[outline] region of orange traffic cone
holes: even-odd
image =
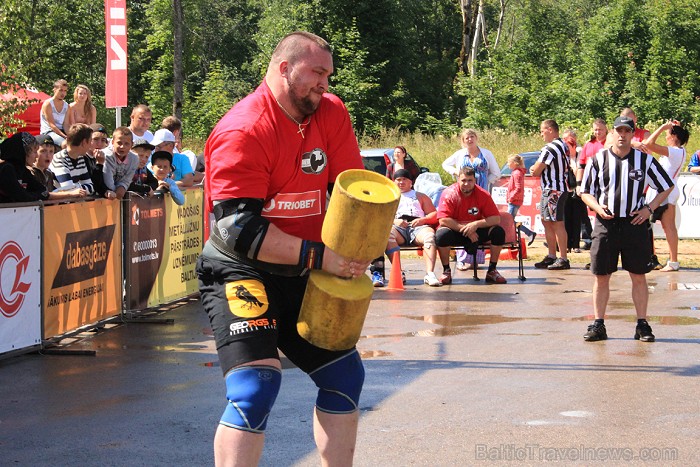
[[[404,289],[400,259],[400,251],[395,251],[392,256],[390,277],[388,285],[386,290],[403,291]]]

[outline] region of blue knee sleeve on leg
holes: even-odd
[[[359,399],[364,380],[364,368],[358,352],[356,350],[315,370],[309,374],[311,378],[319,389],[315,407],[324,412],[337,414],[352,413],[358,409]]]
[[[226,376],[226,382],[228,403],[219,424],[234,428],[255,433],[264,432],[269,414],[279,391],[281,383],[281,371],[276,368],[267,366],[243,366],[230,371]]]

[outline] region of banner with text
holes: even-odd
[[[105,98],[105,108],[127,107],[127,31],[126,0],[105,0],[106,47],[107,52],[106,63]]]
[[[44,339],[65,333],[120,313],[122,299],[121,268],[121,234],[120,203],[108,200],[96,200],[91,202],[44,206],[44,225],[48,226],[44,231],[43,241],[44,249]]]
[[[41,234],[41,221],[40,206],[31,206],[0,209],[0,224],[9,228],[0,229],[0,353],[12,351],[41,344]]]
[[[163,238],[163,246],[162,261],[152,290],[148,302],[148,306],[152,307],[190,295],[198,291],[198,282],[195,270],[197,260],[202,250],[203,244],[203,216],[202,212],[203,200],[203,189],[190,189],[183,191],[185,198],[185,204],[181,206],[176,205],[169,196],[165,198],[165,234]]]
[[[168,200],[161,197],[139,198],[134,197],[125,204],[124,215],[125,246],[124,261],[124,269],[126,276],[126,310],[142,310],[148,308],[148,300],[154,286],[163,257],[165,241],[166,219],[165,203],[172,203]]]

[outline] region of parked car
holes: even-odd
[[[534,164],[537,160],[540,153],[539,151],[531,151],[527,152],[519,153],[523,160],[525,168],[525,176],[530,176],[529,173],[530,169]],[[508,161],[502,166],[501,171],[501,176],[504,177],[505,176],[510,177],[511,173],[511,170],[508,165]]]
[[[394,163],[394,148],[390,148],[378,149],[374,148],[372,149],[362,149],[360,152],[365,169],[377,172],[382,175],[386,175],[387,165]],[[409,172],[420,174],[430,171],[427,167],[421,167],[409,153],[406,154],[406,165]]]

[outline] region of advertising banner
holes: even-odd
[[[96,200],[91,202],[44,206],[44,266],[43,270],[44,286],[44,339],[65,333],[120,313],[122,297],[121,270],[121,204],[110,200]]]
[[[0,209],[0,225],[7,227],[0,230],[0,353],[18,350],[23,348],[41,344],[41,218],[39,206],[32,206]]]
[[[677,184],[679,189],[680,195],[676,205],[676,215],[675,219],[678,232],[679,239],[689,239],[700,238],[700,176],[689,173],[680,174]],[[666,238],[660,221],[653,224],[654,236],[658,238]]]
[[[538,205],[541,197],[541,189],[539,177],[525,176],[524,196],[523,203],[518,212],[517,220],[527,227],[540,235],[544,235],[544,227],[541,221],[541,217]],[[493,199],[500,211],[507,211],[507,193],[508,177],[502,177],[495,182],[492,188],[491,193]]]
[[[127,34],[126,11],[126,0],[105,0],[105,12],[106,46],[107,54],[106,61],[105,108],[127,107]]]
[[[126,274],[126,310],[142,310],[146,309],[162,262],[166,235],[166,214],[165,203],[173,203],[169,200],[161,197],[141,198],[134,197],[128,201],[124,210],[125,246],[124,259],[125,263],[124,270]]]
[[[176,205],[168,195],[165,199],[165,234],[163,238],[164,249],[160,266],[153,289],[149,297],[148,306],[152,307],[190,295],[198,291],[198,282],[195,270],[197,260],[202,251],[203,243],[203,191],[199,189],[183,190],[186,202],[181,206]]]

